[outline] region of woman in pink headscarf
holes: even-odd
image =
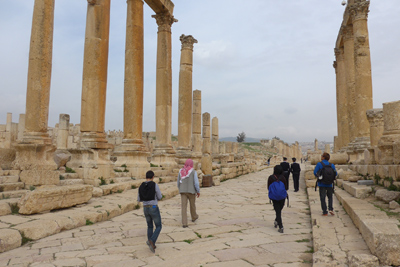
[[[196,208],[195,204],[196,194],[198,198],[200,195],[200,190],[198,176],[196,172],[193,167],[193,162],[191,159],[187,159],[183,168],[179,170],[179,176],[178,174],[177,184],[181,198],[182,223],[184,228],[188,227],[187,216],[187,205],[188,199],[190,204],[190,211],[192,222],[195,222],[199,217],[196,212]]]

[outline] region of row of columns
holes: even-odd
[[[336,60],[334,64],[336,75],[337,103],[337,119],[338,127],[337,148],[342,149],[351,147],[356,150],[357,145],[362,146],[369,145],[370,128],[366,113],[367,110],[372,109],[372,88],[371,65],[367,19],[369,10],[369,1],[363,0],[350,0],[346,12],[348,20],[344,21],[340,31],[341,41],[335,48],[335,54]]]

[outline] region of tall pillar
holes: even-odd
[[[335,49],[335,53],[336,59],[334,66],[336,74],[336,94],[337,120],[338,136],[335,143],[339,148],[339,149],[345,146],[349,143],[349,124],[347,106],[347,101],[346,78],[346,71],[344,59],[344,48]]]
[[[203,133],[202,131],[203,137],[203,151],[202,149],[203,155],[201,161],[201,168],[202,172],[206,175],[212,175],[212,163],[211,150],[211,146],[210,133],[211,135],[210,128],[210,114],[208,113],[203,113]]]
[[[68,146],[69,127],[70,117],[68,114],[60,114],[59,117],[59,125],[57,139],[57,149],[64,150],[66,150]]]
[[[21,181],[25,183],[26,189],[31,186],[46,185],[55,185],[59,183],[59,174],[55,171],[57,167],[52,156],[56,148],[52,144],[47,132],[48,124],[52,60],[53,32],[54,20],[54,0],[35,0],[33,14],[29,56],[28,77],[27,86],[25,130],[22,142],[15,146],[16,150],[16,159],[13,163],[13,168],[22,170],[20,177]]]
[[[380,156],[377,160],[379,164],[384,165],[399,164],[400,162],[400,101],[395,101],[393,102],[383,103],[384,130],[381,138],[378,143],[378,147],[380,151]]]
[[[193,156],[199,157],[202,153],[202,146],[201,127],[202,123],[201,112],[201,91],[199,90],[194,90],[193,93],[193,114],[192,135],[192,148]]]
[[[218,118],[216,117],[215,116],[212,120],[212,154],[214,155],[218,155],[219,153],[219,133]]]
[[[20,114],[19,117],[18,128],[18,132],[17,139],[18,141],[22,141],[25,129],[25,114]]]
[[[110,1],[111,0],[88,0],[87,16],[85,37],[83,71],[81,111],[81,120],[80,127],[82,135],[81,143],[83,147],[90,148],[102,148],[106,149],[110,147],[106,140],[105,127],[105,117],[106,95],[107,77],[109,38]]]
[[[197,43],[197,40],[190,35],[181,35],[180,40],[182,44],[181,55],[180,67],[179,80],[179,96],[178,119],[178,149],[190,150],[191,143],[192,127],[192,80],[193,58],[193,49],[194,43]]]
[[[51,144],[51,140],[47,135],[49,108],[52,61],[53,35],[54,19],[54,0],[35,0],[34,6],[31,35],[29,57],[28,78],[26,104],[26,121],[24,139],[25,143]]]
[[[158,13],[151,17],[155,18],[158,26],[157,49],[157,59],[156,82],[156,146],[153,152],[153,156],[152,161],[156,164],[164,166],[175,166],[176,164],[174,158],[175,152],[172,146],[171,136],[172,118],[172,71],[171,62],[172,58],[171,51],[171,27],[173,23],[178,21],[174,17],[167,12],[163,13]]]
[[[147,149],[142,140],[143,108],[144,51],[143,10],[143,0],[127,0],[126,42],[125,55],[125,71],[124,94],[124,130],[122,144],[114,149],[114,156],[118,157],[115,166],[125,166],[126,174],[132,177],[139,178],[144,178],[150,166],[147,158],[150,154]]]
[[[355,101],[356,96],[355,91],[355,77],[354,54],[354,46],[353,29],[352,25],[350,25],[341,27],[344,43],[344,57],[346,88],[346,102],[347,106],[348,126],[349,133],[348,134],[348,140],[347,144],[343,139],[342,141],[343,147],[347,147],[347,145],[355,140],[356,126],[355,105],[356,105]]]
[[[353,22],[354,44],[355,87],[356,101],[356,127],[357,125],[356,137],[369,139],[370,133],[369,123],[365,112],[373,107],[372,100],[372,88],[371,63],[369,41],[367,20],[370,2],[365,0],[356,0],[354,4],[350,6],[350,10]]]
[[[370,133],[371,147],[368,149],[370,158],[369,159],[369,164],[375,164],[377,163],[377,159],[381,158],[380,157],[379,149],[377,148],[378,144],[378,142],[382,136],[384,129],[384,120],[383,115],[384,117],[383,109],[372,109],[367,111],[367,116],[370,126]]]

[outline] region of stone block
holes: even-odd
[[[389,208],[392,209],[396,209],[400,207],[400,204],[398,202],[394,201],[390,201],[389,204]]]
[[[368,254],[355,254],[351,256],[349,260],[349,267],[374,267],[379,266],[379,259],[375,256]]]
[[[11,214],[11,209],[9,204],[5,202],[0,202],[0,216]],[[4,201],[3,199],[2,201]],[[1,246],[1,242],[0,244]]]
[[[61,167],[62,166],[66,166],[67,162],[71,160],[71,153],[70,153],[66,150],[56,150],[53,157],[55,162],[57,165],[57,169]]]
[[[91,199],[92,195],[93,187],[89,185],[74,185],[70,186],[56,187],[44,188],[40,188],[33,191],[28,192],[25,196],[21,198],[18,204],[20,208],[19,213],[24,214],[31,214],[57,209],[65,208],[74,206],[80,204],[85,203]]]
[[[357,175],[352,175],[354,176],[349,176],[348,179],[349,182],[357,182],[359,180],[363,179],[361,176]]]
[[[306,187],[309,188],[314,188],[316,183],[316,179],[314,180],[308,180],[304,181],[306,182]]]
[[[214,176],[213,179],[213,185],[215,186],[219,186],[220,184],[220,176]]]
[[[374,181],[372,180],[358,180],[357,183],[359,185],[374,185]]]
[[[0,229],[0,253],[14,249],[20,247],[22,242],[22,238],[20,233],[18,230],[10,229]]]
[[[363,185],[359,185],[355,183],[349,182],[344,182],[343,185],[344,190],[353,196],[359,199],[363,199],[367,197],[371,194],[372,190],[372,188],[368,186]]]
[[[19,177],[18,175],[16,176],[1,176],[0,174],[0,184],[9,183],[17,183],[19,181]]]
[[[15,159],[16,157],[16,153],[15,149],[4,148],[0,148],[0,168],[4,170],[8,170],[12,168],[12,163]]]
[[[394,200],[394,201],[398,201],[400,198],[400,192],[396,191],[389,191],[385,189],[378,189],[375,194],[375,197],[385,202],[386,203],[388,203]]]
[[[338,177],[336,178],[341,179],[345,181],[348,181],[349,179],[349,177],[354,176],[356,176],[356,172],[352,171],[343,171],[338,173]]]
[[[29,186],[48,185],[58,185],[60,180],[59,179],[59,173],[58,171],[48,170],[23,170],[20,174],[20,178],[21,182],[25,183],[25,187],[29,189]]]
[[[307,180],[315,180],[316,178],[313,172],[314,171],[306,171],[305,174],[304,179]]]
[[[102,189],[98,187],[95,187],[93,188],[92,197],[99,197],[103,196],[103,191]]]
[[[61,229],[57,223],[55,221],[51,220],[34,220],[36,221],[32,221],[17,225],[14,228],[20,231],[21,235],[25,237],[33,240],[37,240],[54,234],[58,233],[62,230]]]
[[[336,179],[336,186],[340,187],[341,189],[343,185],[343,183],[344,181],[341,179]]]

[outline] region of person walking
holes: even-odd
[[[319,188],[320,202],[321,200],[322,215],[327,217],[329,208],[329,214],[334,215],[333,206],[333,195],[334,185],[333,185],[335,178],[336,180],[337,172],[335,167],[333,163],[329,163],[330,157],[329,153],[324,152],[321,156],[321,162],[318,162],[314,170],[314,174],[317,178],[317,184]],[[326,195],[328,198],[328,210],[326,203]]]
[[[187,203],[189,200],[190,206],[190,211],[192,222],[195,222],[199,217],[196,212],[196,208],[195,204],[196,196],[200,198],[200,190],[198,176],[196,172],[193,167],[193,162],[191,159],[187,159],[183,168],[179,170],[177,182],[178,189],[181,196],[181,208],[182,222],[183,228],[188,227],[187,216]]]
[[[138,191],[138,202],[143,202],[143,209],[147,224],[147,239],[146,243],[151,251],[155,254],[156,245],[155,245],[162,228],[161,216],[158,205],[158,200],[162,200],[162,195],[158,185],[153,181],[154,177],[154,172],[149,170],[146,174],[146,181],[141,184]],[[156,227],[154,231],[153,222]]]
[[[287,183],[287,191],[289,187],[289,181],[290,169],[290,165],[287,161],[287,158],[285,157],[283,157],[283,162],[280,163],[280,167],[281,166],[283,171],[283,175],[286,179]]]
[[[281,165],[275,165],[273,174],[269,176],[268,181],[268,193],[269,197],[272,201],[273,205],[276,215],[274,222],[274,227],[276,228],[279,226],[278,232],[283,233],[284,231],[281,214],[282,214],[282,210],[285,204],[285,200],[287,196],[287,192],[288,188],[286,179],[283,175],[283,171]]]
[[[292,158],[293,163],[292,163],[290,167],[290,171],[292,174],[294,186],[294,192],[298,192],[299,190],[299,179],[301,170],[300,166],[301,165],[296,162],[296,158]]]

